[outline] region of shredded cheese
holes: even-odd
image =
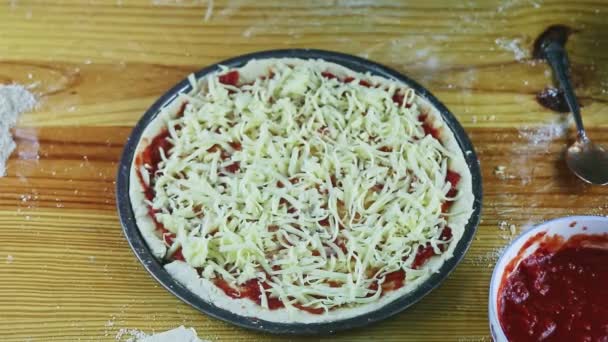
[[[306,64],[292,66],[278,62],[268,75],[237,87],[221,83],[217,75],[200,80],[190,79],[194,89],[190,94],[182,94],[181,100],[189,102],[182,115],[168,122],[169,139],[173,147],[163,153],[156,173],[152,176],[155,196],[151,204],[157,220],[176,235],[170,252],[180,247],[187,263],[201,270],[201,276],[208,279],[220,277],[236,288],[253,278],[268,284],[265,289],[260,285],[261,305],[267,309],[269,297],[278,298],[287,306],[297,303],[305,307],[328,310],[339,306],[369,303],[380,298],[386,275],[399,270],[404,270],[408,281],[422,275],[421,270],[413,270],[412,263],[420,246],[432,246],[436,254],[441,254],[440,245],[450,243],[439,238],[447,222],[441,208],[452,185],[445,179],[452,154],[433,136],[425,134],[413,90],[364,86],[357,79],[347,82],[322,76],[323,71]],[[404,101],[398,106],[392,98],[396,90],[404,94]]]

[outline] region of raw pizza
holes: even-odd
[[[194,293],[217,306],[238,314],[276,322],[320,322],[348,318],[375,310],[419,286],[449,258],[472,212],[471,176],[451,130],[445,126],[437,110],[403,83],[357,72],[320,60],[289,59],[255,59],[239,69],[226,69],[198,80],[191,76],[192,91],[180,94],[148,125],[137,148],[131,170],[130,196],[138,227],[154,255],[165,262],[165,269]]]

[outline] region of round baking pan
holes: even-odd
[[[462,259],[471,243],[478,225],[481,211],[482,185],[479,163],[471,143],[464,130],[455,117],[445,106],[426,89],[406,76],[379,64],[354,56],[335,52],[307,49],[290,49],[258,52],[229,59],[203,69],[195,73],[197,79],[220,70],[220,65],[234,68],[242,66],[252,59],[281,58],[321,59],[341,65],[358,72],[367,73],[403,82],[415,90],[418,95],[424,98],[437,108],[446,124],[453,132],[472,175],[472,189],[474,197],[473,212],[465,228],[464,234],[455,247],[453,256],[445,261],[438,271],[418,287],[375,311],[369,312],[352,318],[318,323],[277,323],[239,315],[215,306],[194,294],[165,271],[161,262],[151,253],[136,224],[129,197],[129,176],[135,150],[145,128],[159,113],[160,109],[167,105],[181,92],[187,92],[192,90],[187,79],[183,80],[158,99],[146,112],[136,125],[125,146],[117,176],[117,187],[116,191],[118,212],[125,236],[138,259],[150,274],[171,293],[205,314],[242,327],[259,331],[281,334],[304,335],[325,334],[363,326],[385,319],[398,313],[413,305],[442,283]]]

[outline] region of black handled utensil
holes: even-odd
[[[567,54],[565,48],[565,44],[569,30],[563,26],[553,26],[542,34],[535,49],[535,54],[547,60],[553,70],[554,74],[558,81],[567,103],[573,115],[576,125],[578,133],[577,140],[567,149],[566,156],[566,161],[568,166],[572,172],[584,181],[592,184],[603,185],[608,184],[608,152],[601,146],[594,144],[588,137],[584,128],[579,105],[570,81],[569,74],[569,63]]]

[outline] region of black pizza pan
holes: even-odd
[[[287,49],[257,52],[229,59],[205,68],[195,73],[197,79],[220,70],[220,65],[232,68],[239,67],[254,59],[281,58],[320,59],[338,64],[358,72],[367,73],[400,81],[414,89],[418,95],[429,101],[440,113],[445,123],[452,132],[463,154],[472,177],[472,190],[474,197],[473,212],[465,228],[462,238],[458,241],[451,258],[447,259],[437,272],[432,275],[417,288],[374,311],[350,318],[318,323],[278,323],[239,315],[218,307],[200,298],[174,279],[163,267],[162,262],[153,256],[137,227],[129,196],[130,169],[136,148],[147,125],[159,114],[160,110],[172,101],[181,92],[191,91],[190,83],[185,79],[166,92],[147,110],[134,128],[126,143],[117,174],[116,191],[117,207],[124,234],[136,256],[152,277],[171,293],[191,306],[208,315],[244,328],[270,333],[294,335],[310,335],[327,334],[363,326],[389,318],[413,305],[441,284],[462,260],[472,241],[479,223],[482,204],[482,183],[479,162],[471,142],[455,116],[434,96],[426,89],[405,75],[382,65],[359,57],[336,52],[308,49]]]

